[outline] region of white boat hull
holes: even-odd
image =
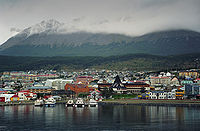
[[[76,104],[75,107],[85,107],[85,105],[83,104]]]
[[[98,107],[98,104],[90,104],[89,107]]]
[[[35,106],[43,106],[44,104],[43,100],[36,100],[34,103]]]
[[[98,107],[98,104],[96,100],[92,99],[90,99],[89,103],[89,107]]]
[[[55,106],[56,102],[56,100],[52,98],[48,98],[45,102],[45,106],[47,107],[51,107]]]

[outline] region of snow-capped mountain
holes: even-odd
[[[200,33],[192,31],[186,30],[178,30],[155,32],[146,34],[142,36],[136,37],[132,37],[124,35],[119,34],[99,33],[86,32],[76,29],[76,27],[59,22],[55,20],[47,20],[35,25],[25,29],[16,35],[12,37],[0,46],[0,55],[8,55],[31,56],[93,56],[98,56],[121,55],[126,54],[145,53],[157,55],[169,55],[191,53],[200,53]]]
[[[64,25],[64,23],[61,23],[56,20],[52,19],[48,20],[45,20],[38,24],[32,26],[28,28],[27,28],[18,34],[18,35],[25,34],[27,35],[27,37],[32,35],[35,34],[45,33],[48,34],[57,33],[61,32]]]

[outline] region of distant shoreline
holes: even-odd
[[[108,100],[100,102],[98,102],[102,105],[112,104],[113,105],[135,105],[150,106],[172,106],[187,107],[200,107],[200,100],[136,100],[125,99],[121,100]]]

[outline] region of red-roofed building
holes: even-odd
[[[20,91],[16,93],[19,97],[19,98],[21,101],[25,100],[36,99],[37,98],[37,94],[29,91],[30,90],[24,90]]]
[[[47,99],[51,97],[53,96],[51,95],[46,95],[42,98]]]
[[[20,100],[18,95],[14,95],[9,99],[12,101],[19,101]]]
[[[194,80],[194,82],[200,84],[200,78],[198,78]]]

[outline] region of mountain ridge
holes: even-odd
[[[45,20],[39,24],[36,24],[34,29],[31,29],[31,27],[27,28],[15,36],[10,38],[4,43],[0,47],[0,55],[26,56],[107,56],[118,55],[133,54],[142,53],[156,55],[174,55],[192,53],[200,53],[200,33],[194,31],[188,30],[171,30],[154,32],[135,37],[118,34],[98,33],[94,33],[82,31],[67,33],[59,32],[63,24],[57,21],[50,20],[45,23]],[[31,30],[36,30],[32,32]]]

